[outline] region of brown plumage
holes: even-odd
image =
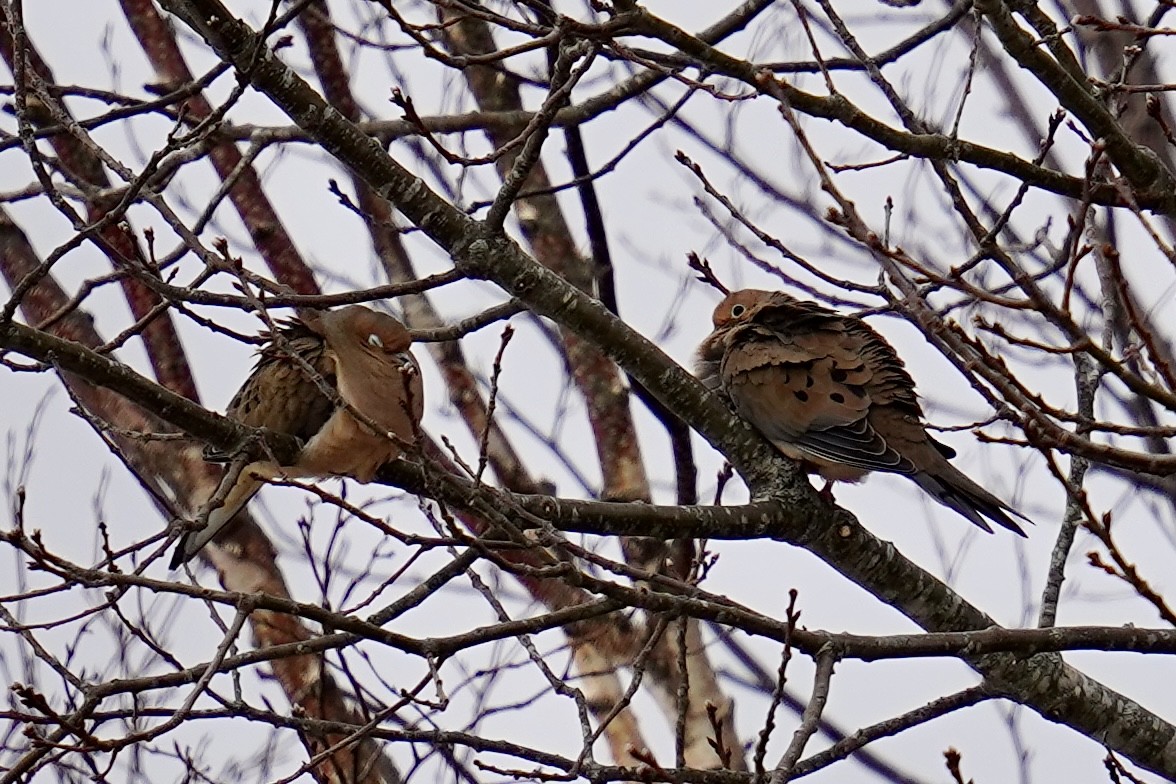
[[[706,385],[725,394],[740,414],[764,434],[783,453],[831,481],[860,481],[871,470],[906,475],[937,500],[990,533],[988,519],[1023,536],[1024,532],[1009,514],[1028,520],[947,462],[956,453],[928,435],[913,381],[900,358],[882,336],[862,320],[782,293],[748,289],[731,293],[718,305],[713,316],[714,330],[698,348],[696,372]]]
[[[354,304],[331,311],[305,311],[278,330],[261,350],[257,366],[229,404],[226,415],[251,427],[264,427],[298,437],[304,444],[293,466],[279,466],[270,461],[256,461],[246,466],[230,490],[223,505],[210,511],[206,527],[183,536],[172,558],[172,569],[188,560],[229,523],[268,479],[280,476],[310,477],[347,476],[369,483],[381,466],[400,456],[404,446],[414,441],[423,410],[423,392],[419,368],[409,349],[412,337],[396,318]],[[226,458],[208,451],[208,458]],[[336,405],[336,394],[346,405]]]

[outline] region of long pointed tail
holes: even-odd
[[[1020,525],[1014,520],[1014,516],[1032,525],[1030,520],[980,486],[943,459],[943,463],[932,472],[922,471],[911,477],[920,487],[942,504],[953,509],[983,530],[992,533],[992,529],[985,518],[1024,537],[1028,536]]]
[[[253,466],[247,466],[240,474],[221,506],[210,511],[204,528],[186,533],[180,538],[169,565],[169,569],[175,569],[188,561],[219,533],[262,487],[263,483],[252,470]]]

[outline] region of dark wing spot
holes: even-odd
[[[798,390],[794,391],[794,395],[802,402],[807,402],[809,398],[808,392],[802,390]]]
[[[834,382],[843,383],[848,377],[848,372],[840,368],[834,368],[831,373],[831,378]]]
[[[866,396],[865,386],[860,385],[847,385],[847,389],[858,398],[862,398]]]
[[[806,387],[811,388],[814,384],[814,378],[810,375],[806,375]]]
[[[835,402],[841,404],[845,403],[845,396],[838,392],[830,393],[830,398]]]

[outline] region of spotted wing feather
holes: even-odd
[[[920,413],[912,381],[891,348],[865,323],[847,319],[813,304],[781,297],[768,299],[742,326],[723,362],[723,375],[736,407],[773,441],[780,441],[814,457],[863,469],[910,474],[916,470],[913,464],[884,440],[870,419],[876,406],[895,405]]]

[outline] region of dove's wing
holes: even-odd
[[[875,405],[892,405],[909,408],[917,417],[919,410],[911,380],[902,363],[881,337],[862,322],[848,319],[812,304],[785,298],[769,297],[741,324],[724,357],[722,366],[723,386],[741,414],[775,442],[782,442],[813,457],[866,470],[877,470],[909,474],[915,471],[914,465],[886,441],[873,424],[870,414]]]
[[[291,322],[279,330],[280,337],[271,340],[261,351],[256,367],[225,410],[228,416],[252,427],[263,427],[296,436],[304,442],[311,440],[326,424],[335,408],[330,399],[292,356],[296,355],[311,366],[331,389],[335,386],[334,364],[323,340],[298,322]],[[205,528],[185,533],[172,556],[171,568],[176,568],[188,560],[219,533],[262,487],[266,477],[274,475],[276,467],[270,462],[250,463],[239,475],[220,507],[211,510]],[[230,455],[207,453],[214,459],[227,459]]]
[[[305,443],[321,429],[334,411],[335,405],[295,357],[306,363],[317,373],[328,388],[334,389],[336,384],[334,362],[322,338],[311,332],[298,322],[292,322],[280,330],[281,339],[272,341],[263,348],[256,368],[231,401],[226,411],[227,416],[252,427],[263,427],[296,436]]]

